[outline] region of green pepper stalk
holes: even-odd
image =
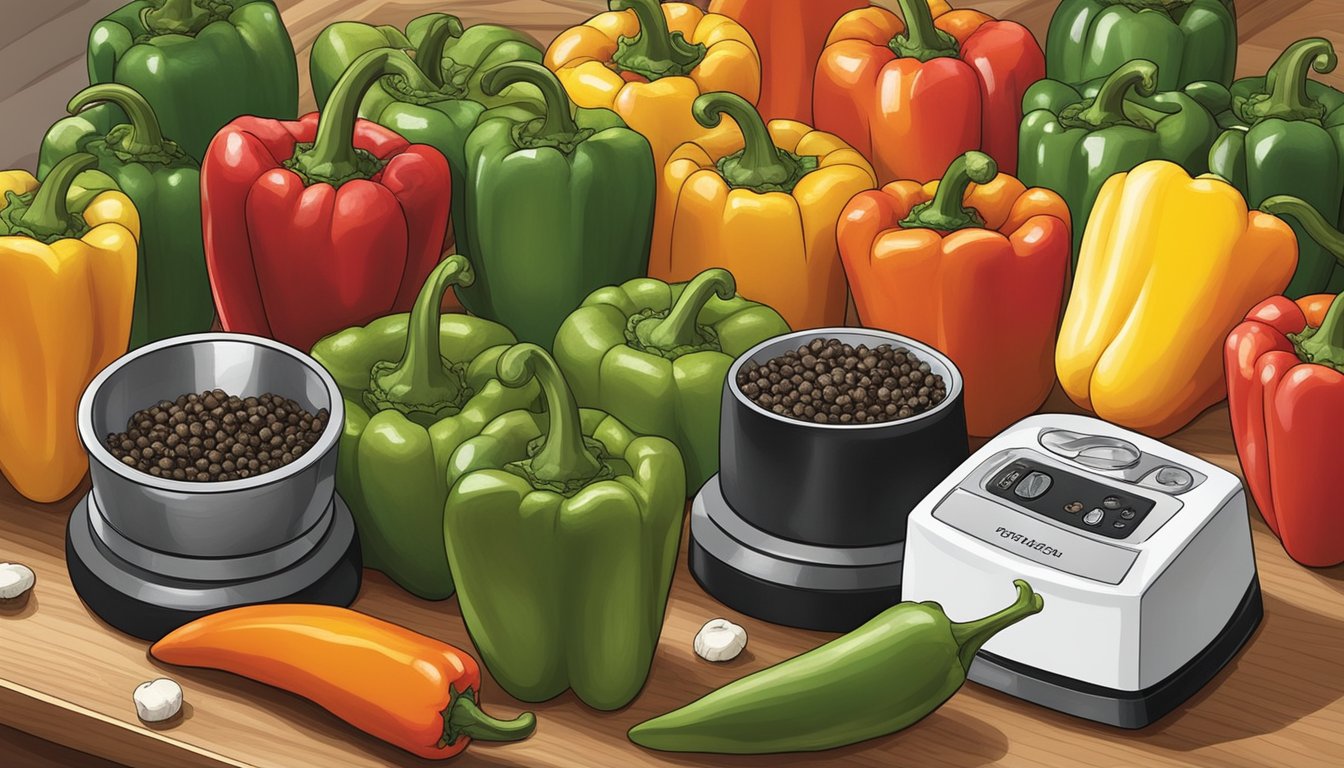
[[[1344,372],[1344,302],[1336,298],[1331,304],[1320,326],[1316,328],[1308,327],[1300,333],[1289,336],[1299,357],[1304,361],[1328,366]],[[1259,210],[1281,217],[1293,216],[1310,237],[1344,264],[1344,234],[1333,228],[1314,206],[1295,196],[1279,195],[1265,199]]]
[[[958,45],[954,37],[935,26],[931,10],[925,0],[897,0],[907,29],[906,34],[894,37],[888,45],[898,56],[926,61],[941,57],[956,57],[958,53]]]
[[[707,128],[717,127],[725,114],[735,121],[743,136],[744,148],[738,152],[719,159],[717,165],[719,171],[730,187],[750,189],[757,192],[791,192],[801,178],[817,167],[817,157],[800,157],[776,146],[760,113],[745,98],[730,92],[712,92],[697,97],[693,104],[693,115],[699,124]]]
[[[1287,120],[1322,120],[1328,111],[1323,103],[1310,97],[1307,92],[1308,72],[1309,68],[1323,74],[1333,71],[1338,61],[1337,54],[1328,40],[1321,38],[1308,38],[1294,43],[1285,50],[1265,74],[1265,91],[1243,98],[1234,99],[1233,110],[1241,119],[1252,125],[1271,118]]]
[[[443,261],[433,270],[421,289],[410,314],[404,351],[399,362],[379,361],[371,369],[369,390],[366,396],[369,406],[377,411],[393,409],[420,423],[430,424],[459,412],[463,402],[471,394],[464,384],[463,366],[452,364],[442,356],[440,340],[440,318],[442,301],[449,285],[470,286],[474,280],[474,274],[470,263],[464,256],[454,254]]]
[[[670,31],[659,0],[610,0],[609,7],[612,11],[632,10],[637,17],[640,31],[635,37],[621,36],[613,60],[620,69],[640,75],[652,81],[669,76],[685,76],[701,63],[707,52],[706,44],[688,42],[682,33]]]
[[[540,448],[528,459],[520,463],[528,476],[549,484],[568,485],[587,482],[601,475],[607,467],[585,443],[578,406],[569,387],[556,363],[546,351],[535,344],[523,343],[510,348],[498,359],[498,378],[505,386],[518,388],[535,378],[545,398],[548,423]]]
[[[628,738],[642,747],[664,751],[733,754],[765,754],[832,749],[897,732],[929,715],[958,691],[977,652],[993,635],[1041,611],[1045,602],[1025,581],[1016,580],[1017,599],[1007,608],[979,621],[952,623],[936,602],[904,602],[890,608],[855,630],[813,650],[733,682],[677,710],[632,727]]]
[[[581,130],[574,119],[572,102],[559,81],[544,66],[531,62],[518,61],[498,65],[485,74],[481,81],[481,89],[487,96],[496,96],[512,84],[523,82],[535,86],[540,92],[545,103],[544,117],[520,126],[521,130],[515,131],[515,139],[522,148],[533,148],[544,146],[555,147],[568,154],[574,146],[592,134],[592,130]]]
[[[165,152],[169,154],[177,154],[176,145],[165,141],[158,119],[152,107],[142,95],[127,86],[115,83],[105,83],[90,86],[76,94],[67,105],[67,111],[73,115],[98,102],[109,102],[117,106],[126,114],[128,121],[126,130],[109,133],[108,142],[112,148],[133,155],[144,155]]]
[[[49,244],[66,237],[79,236],[88,230],[82,218],[70,214],[67,199],[72,184],[80,173],[96,165],[96,157],[87,153],[76,153],[66,157],[52,169],[33,197],[30,204],[25,208],[13,192],[6,193],[7,205],[1,213],[8,235],[28,235],[39,241]]]
[[[690,351],[719,350],[717,335],[710,329],[699,324],[699,316],[711,297],[717,295],[722,301],[732,299],[736,294],[735,280],[729,270],[713,268],[702,272],[688,283],[676,302],[666,314],[660,317],[656,315],[640,320],[635,326],[635,338],[644,350],[657,350],[661,357],[674,358]]]
[[[461,22],[457,17],[451,15],[435,20],[416,49],[414,61],[424,75],[434,86],[437,91],[445,86],[442,64],[445,49],[449,40],[460,38],[465,30]]]
[[[336,186],[355,179],[368,178],[376,172],[379,163],[370,154],[353,146],[354,134],[358,111],[365,94],[383,75],[401,74],[413,88],[432,91],[433,85],[403,51],[389,48],[368,51],[353,62],[336,83],[329,101],[320,116],[315,141],[311,146],[297,148],[293,157],[285,166],[302,176],[307,184],[326,183]]]
[[[143,18],[146,28],[158,35],[169,34],[177,34],[193,36],[210,23],[220,18],[219,14],[196,5],[193,0],[161,0],[159,7],[146,9]]]
[[[1117,69],[1103,82],[1094,99],[1067,108],[1060,113],[1059,123],[1067,128],[1078,127],[1099,129],[1122,124],[1132,124],[1149,130],[1154,126],[1137,114],[1126,114],[1125,103],[1131,92],[1144,96],[1153,96],[1157,89],[1157,66],[1151,61],[1137,59],[1128,62]]]
[[[975,209],[963,207],[964,196],[971,183],[984,184],[993,180],[998,174],[997,164],[989,155],[976,151],[969,151],[953,161],[940,182],[932,200],[915,206],[907,218],[899,223],[903,229],[924,228],[948,232],[957,230],[984,226],[984,219]]]

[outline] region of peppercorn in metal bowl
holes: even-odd
[[[68,564],[76,589],[94,611],[121,630],[150,639],[202,614],[242,604],[288,600],[349,604],[357,593],[360,575],[358,543],[349,511],[334,490],[338,447],[344,419],[343,400],[331,375],[309,356],[273,340],[240,334],[212,333],[171,338],[134,350],[98,374],[83,394],[77,416],[78,433],[88,453],[92,491],[73,511],[67,537]],[[128,421],[159,402],[216,390],[247,399],[273,393],[311,415],[326,410],[327,418],[305,452],[289,450],[284,463],[242,478],[237,472],[196,481],[152,474],[109,449],[108,437],[128,431]]]
[[[692,506],[690,562],[694,576],[712,595],[744,613],[786,625],[829,631],[851,630],[898,600],[907,516],[916,504],[969,456],[961,374],[950,358],[927,344],[888,332],[861,328],[823,328],[797,332],[769,339],[741,355],[728,371],[722,398],[719,474],[705,485]],[[905,402],[891,397],[896,412],[835,423],[762,406],[739,386],[739,375],[819,339],[913,354],[928,370],[920,376],[939,377],[942,389],[938,399],[905,411]]]

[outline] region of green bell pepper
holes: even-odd
[[[527,35],[502,26],[481,23],[465,29],[456,17],[434,12],[411,20],[404,33],[392,26],[375,27],[357,22],[339,22],[324,28],[314,43],[310,63],[311,80],[318,107],[322,109],[337,79],[355,58],[369,50],[387,46],[411,50],[417,64],[437,90],[419,90],[409,87],[404,77],[388,76],[369,89],[362,102],[358,115],[396,131],[410,142],[431,145],[445,155],[450,167],[453,188],[451,202],[453,226],[459,253],[474,258],[465,248],[467,183],[465,145],[469,134],[487,108],[519,104],[540,115],[544,107],[540,93],[528,83],[515,83],[497,94],[485,94],[480,85],[485,72],[497,65],[515,61],[543,62],[543,50]]]
[[[1335,229],[1344,223],[1344,93],[1308,78],[1309,68],[1323,74],[1334,70],[1338,58],[1330,42],[1320,37],[1293,42],[1263,76],[1240,79],[1224,92],[1220,124],[1227,129],[1218,137],[1209,154],[1209,170],[1229,180],[1243,194],[1249,206],[1256,207],[1275,195],[1291,195],[1306,201]],[[1298,267],[1284,294],[1292,298],[1323,292],[1338,293],[1344,290],[1344,272],[1333,255],[1309,236],[1296,218],[1287,218],[1298,240]]]
[[[680,451],[686,467],[688,494],[696,491],[718,470],[720,409],[727,372],[738,356],[762,341],[791,331],[785,320],[771,308],[736,296],[734,279],[726,269],[706,269],[688,283],[669,284],[650,278],[637,278],[622,285],[597,289],[562,325],[555,340],[555,357],[580,405],[606,411],[640,434],[656,434],[673,441]]]
[[[480,86],[489,95],[515,83],[531,83],[544,94],[545,117],[536,117],[515,105],[488,110],[468,137],[465,152],[468,171],[465,232],[458,232],[481,277],[473,286],[456,290],[461,303],[472,313],[504,323],[522,340],[549,348],[562,321],[592,290],[645,275],[652,234],[656,174],[650,143],[608,109],[575,109],[556,76],[542,66],[527,61],[503,64],[487,72]]]
[[[1051,19],[1046,40],[1046,77],[1075,85],[1105,77],[1130,60],[1146,59],[1159,66],[1158,91],[1173,91],[1197,81],[1215,81],[1227,86],[1233,79],[1237,50],[1236,15],[1232,0],[1062,0]]]
[[[615,418],[599,410],[579,409],[554,360],[537,345],[519,344],[499,357],[499,379],[508,386],[522,386],[535,379],[545,396],[546,412],[513,411],[498,417],[454,453],[448,467],[449,495],[444,514],[444,538],[457,583],[462,617],[485,664],[496,681],[515,698],[531,702],[547,700],[571,687],[584,703],[600,710],[614,710],[632,701],[646,680],[658,641],[682,532],[685,480],[682,460],[674,445],[659,436],[637,437]]]
[[[1158,91],[1159,67],[1146,60],[1134,60],[1123,65],[1097,86],[1077,87],[1047,78],[1032,85],[1024,96],[1024,115],[1019,133],[1019,179],[1026,185],[1048,188],[1059,194],[1069,206],[1073,233],[1072,260],[1076,266],[1085,226],[1101,187],[1110,176],[1130,170],[1147,161],[1161,159],[1182,165],[1193,176],[1208,172],[1208,152],[1219,132],[1213,116],[1197,99],[1182,91]]]
[[[97,160],[97,169],[110,177],[135,205],[141,222],[136,292],[129,345],[130,350],[167,337],[207,331],[214,321],[214,308],[203,248],[199,164],[163,135],[154,111],[140,94],[123,85],[108,83],[88,87],[76,95],[67,107],[74,114],[55,123],[44,139],[38,159],[38,178],[44,177],[63,158],[79,152],[91,153]],[[129,118],[119,123],[111,122],[122,113]]]
[[[199,162],[216,131],[241,114],[294,120],[298,109],[298,76],[294,49],[279,13],[271,0],[134,0],[96,23],[90,32],[87,60],[90,84],[119,82],[136,90],[153,106],[165,135],[172,137],[186,153]]]
[[[453,594],[454,584],[443,543],[443,508],[448,495],[447,464],[455,449],[501,413],[533,406],[538,398],[537,387],[505,388],[494,378],[498,357],[515,340],[510,332],[497,324],[460,314],[440,315],[440,305],[449,285],[472,280],[471,264],[458,254],[441,262],[428,278],[410,312],[383,317],[363,327],[347,329],[318,341],[311,355],[331,373],[343,395],[346,417],[338,452],[337,489],[355,516],[365,566],[379,570],[412,594],[425,599],[443,599]]]

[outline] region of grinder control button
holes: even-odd
[[[1085,524],[1094,526],[1099,524],[1104,517],[1104,512],[1099,508],[1095,508],[1084,516],[1083,521]]]
[[[1050,476],[1042,472],[1037,471],[1029,474],[1018,483],[1014,491],[1019,497],[1030,500],[1037,499],[1048,491],[1052,484],[1052,480]]]

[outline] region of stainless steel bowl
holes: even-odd
[[[292,541],[314,528],[334,501],[337,448],[344,418],[343,402],[333,378],[317,362],[297,350],[273,340],[241,334],[209,333],[171,338],[140,348],[116,361],[96,376],[81,398],[78,413],[78,433],[89,455],[94,499],[107,522],[126,540],[167,554],[191,557],[236,557],[268,551]],[[160,401],[216,388],[244,398],[271,392],[294,400],[313,413],[325,407],[331,416],[316,445],[291,464],[264,474],[232,481],[201,483],[170,480],[143,473],[118,461],[105,446],[106,436],[124,431],[131,415]]]

